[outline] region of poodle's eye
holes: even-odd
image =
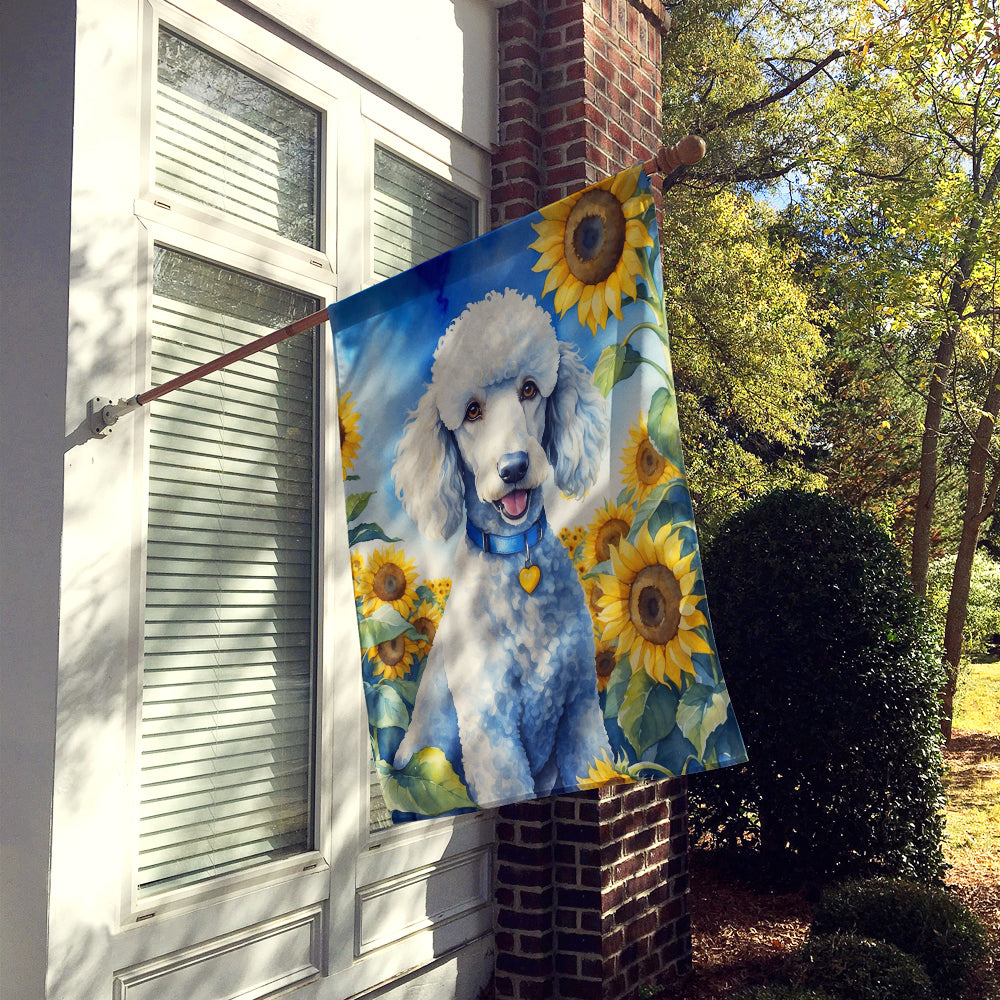
[[[479,420],[483,415],[483,410],[481,404],[475,400],[471,400],[468,404],[465,412],[464,419],[467,422],[474,422]]]
[[[529,379],[522,386],[520,392],[520,399],[523,401],[530,400],[534,398],[538,395],[540,390],[535,382]]]

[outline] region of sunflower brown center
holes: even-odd
[[[666,567],[657,564],[643,567],[631,584],[629,595],[629,615],[632,623],[640,635],[648,641],[657,645],[663,645],[670,641],[677,633],[680,622],[680,610],[681,590],[674,576]]]
[[[347,433],[346,427],[342,419],[338,421],[339,427],[339,435],[341,450],[346,443]]]
[[[601,526],[596,535],[595,542],[595,552],[598,562],[606,561],[610,556],[610,551],[613,546],[617,546],[622,537],[628,536],[629,526],[622,518],[611,518]]]
[[[414,621],[413,625],[416,631],[424,635],[427,643],[432,645],[436,632],[436,626],[433,620],[425,616],[421,616]]]
[[[614,670],[616,663],[615,654],[613,650],[605,650],[597,653],[596,658],[596,670],[597,676],[603,680],[609,678]]]
[[[400,663],[405,655],[406,649],[403,637],[401,635],[391,639],[384,641],[378,645],[378,651],[379,657],[383,664],[389,667],[394,667]]]
[[[406,587],[406,576],[400,567],[393,563],[386,563],[379,568],[374,577],[373,584],[373,590],[376,597],[383,602],[392,602],[398,600],[404,595]]]
[[[604,281],[613,273],[620,263],[626,240],[626,222],[620,201],[609,190],[595,189],[582,194],[567,218],[564,242],[565,259],[570,272],[584,284],[593,285]]]
[[[654,485],[658,482],[666,466],[666,461],[655,449],[647,437],[642,441],[637,450],[635,463],[637,477],[643,485]]]

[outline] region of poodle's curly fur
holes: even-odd
[[[486,552],[466,535],[457,546],[450,595],[423,674],[409,728],[393,760],[399,769],[422,747],[439,746],[455,764],[474,801],[482,807],[575,788],[596,758],[611,751],[597,697],[593,625],[578,575],[562,543],[547,525],[529,555],[542,574],[535,590],[528,594],[518,581],[527,555]],[[543,517],[542,483],[551,474],[562,493],[582,497],[597,477],[607,440],[606,404],[573,347],[557,340],[550,316],[529,297],[507,288],[471,305],[453,322],[437,345],[430,383],[407,422],[392,466],[397,495],[409,515],[427,538],[448,539],[467,519],[478,531],[514,537]]]

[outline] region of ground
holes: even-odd
[[[694,849],[690,855],[693,970],[680,984],[674,984],[662,994],[664,1000],[724,1000],[743,987],[772,981],[789,953],[806,940],[813,911],[809,891],[770,892],[747,886],[728,871],[714,852]],[[1000,821],[1000,800],[995,793],[1000,776],[1000,736],[956,730],[945,754],[949,773],[948,858],[951,867],[946,878],[947,885],[980,917],[991,935],[991,953],[970,989],[970,1000],[1000,1000],[1000,853],[974,829],[966,830],[964,817],[955,813],[954,804],[959,797],[978,805],[977,816],[994,831]]]

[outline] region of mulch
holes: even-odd
[[[807,940],[811,922],[813,893],[808,887],[792,891],[770,891],[747,883],[735,874],[718,852],[695,848],[689,854],[693,964],[692,971],[678,983],[673,983],[661,994],[662,1000],[724,1000],[744,988],[775,981],[789,956]],[[950,868],[945,883],[982,920],[990,936],[990,955],[977,971],[968,993],[969,1000],[1000,1000],[1000,858],[984,854]],[[979,762],[1000,759],[1000,738],[956,732],[945,754],[949,766],[958,770]]]

